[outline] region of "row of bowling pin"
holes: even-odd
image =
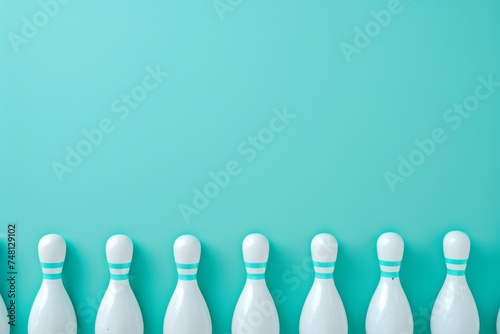
[[[432,334],[479,334],[479,316],[475,301],[470,290],[465,277],[465,272],[470,250],[470,239],[465,233],[458,231],[451,231],[445,237],[443,243],[444,252],[447,269],[447,276],[435,302],[430,319]],[[414,327],[411,309],[399,278],[399,273],[404,251],[404,241],[397,233],[389,232],[381,235],[377,242],[377,251],[381,273],[378,285],[371,299],[366,316],[365,327],[367,334],[413,334]],[[300,319],[299,330],[300,334],[323,334],[331,333],[348,334],[346,313],[332,276],[337,256],[338,246],[336,239],[330,234],[320,234],[314,237],[311,246],[311,251],[316,278],[304,304]],[[500,334],[500,310],[497,319],[497,333]]]
[[[465,278],[465,270],[470,250],[470,240],[464,232],[452,231],[444,237],[444,251],[447,270],[446,280],[438,296],[431,315],[431,333],[436,334],[479,334],[479,318],[476,305]],[[383,233],[377,241],[377,250],[381,271],[380,281],[370,303],[366,318],[366,333],[371,334],[413,334],[412,313],[399,279],[399,271],[405,246],[402,239],[397,233]],[[28,320],[28,334],[40,334],[59,333],[74,334],[78,331],[75,312],[61,279],[66,250],[65,240],[60,235],[48,234],[40,240],[38,248],[43,274],[42,284],[33,304]],[[347,318],[343,304],[333,279],[338,247],[336,239],[331,234],[317,234],[310,245],[315,272],[315,280],[304,304],[300,318],[299,328],[300,334],[347,334]],[[132,241],[126,235],[114,235],[106,243],[106,255],[110,272],[110,282],[97,312],[95,334],[144,334],[144,328],[141,310],[129,283],[128,278],[133,251]],[[247,275],[247,279],[234,311],[232,323],[232,334],[278,334],[280,330],[278,314],[273,300],[265,282],[265,274],[269,251],[269,243],[266,237],[260,234],[250,234],[243,240],[243,254]],[[178,273],[178,283],[166,310],[163,330],[164,334],[212,334],[211,319],[207,305],[197,283],[196,277],[201,253],[201,244],[195,236],[183,235],[174,242],[174,256]],[[10,333],[6,318],[0,325],[0,334]],[[4,303],[0,299],[0,313],[7,314]],[[500,333],[500,311],[496,329]]]

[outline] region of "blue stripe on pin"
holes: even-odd
[[[262,268],[266,268],[267,264],[267,262],[258,263],[250,262],[245,262],[245,266],[248,268],[254,268],[252,269]]]
[[[315,278],[320,279],[329,279],[333,278],[333,273],[320,273],[316,272],[315,274]]]
[[[381,277],[390,278],[395,278],[399,277],[399,272],[393,272],[381,271]]]
[[[313,266],[321,268],[331,268],[335,266],[335,262],[323,262],[313,261]]]
[[[108,267],[111,269],[129,269],[131,265],[131,263],[108,263]]]
[[[193,269],[197,269],[199,266],[199,264],[197,263],[190,264],[176,263],[177,268],[180,269],[186,269],[184,270]]]
[[[382,266],[399,266],[401,265],[401,261],[389,261],[379,260],[379,264]]]
[[[253,280],[261,280],[265,279],[265,273],[260,274],[256,274],[248,273],[247,276],[248,279]]]
[[[117,281],[124,280],[128,280],[129,276],[128,274],[111,274],[110,277],[111,280],[119,280]]]
[[[190,281],[195,280],[197,279],[197,275],[196,274],[188,275],[179,274],[178,277],[179,280]]]
[[[445,258],[445,263],[455,265],[466,265],[467,263],[467,259],[457,259]]]
[[[43,275],[43,279],[50,280],[54,280],[61,279],[62,277],[62,273],[52,274],[44,273]]]
[[[457,270],[447,269],[447,274],[453,276],[465,276],[465,270]]]
[[[45,262],[41,262],[41,267],[45,269],[49,269],[62,268],[64,266],[64,262],[50,263]]]

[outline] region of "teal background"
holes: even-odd
[[[257,231],[266,234],[271,244],[267,283],[276,296],[283,334],[298,333],[299,312],[314,278],[309,272],[296,268],[308,259],[310,241],[317,232],[331,232],[340,241],[335,279],[347,311],[350,333],[363,333],[367,306],[378,282],[379,271],[375,248],[377,237],[386,230],[401,233],[406,243],[401,279],[414,313],[415,333],[429,333],[429,315],[445,276],[441,241],[447,231],[457,228],[470,234],[472,246],[467,275],[480,312],[482,333],[493,333],[500,300],[500,205],[500,130],[500,88],[455,130],[442,119],[446,110],[473,93],[480,75],[500,81],[500,1],[487,0],[480,3],[415,1],[401,1],[402,11],[348,63],[339,46],[342,42],[353,44],[354,28],[373,20],[369,11],[387,8],[388,1],[299,2],[278,0],[270,2],[235,1],[221,21],[211,1],[69,2],[16,54],[7,36],[11,32],[20,34],[24,16],[30,19],[40,8],[40,3],[9,0],[0,2],[0,189],[1,253],[6,254],[5,233],[9,222],[17,223],[17,325],[11,333],[25,333],[29,311],[42,278],[36,249],[38,240],[46,233],[61,233],[69,244],[63,280],[78,313],[80,333],[93,333],[96,309],[109,278],[104,251],[106,239],[115,233],[127,233],[135,243],[131,283],[143,311],[146,333],[161,333],[164,314],[177,280],[171,249],[176,236],[189,232],[199,237],[203,248],[199,282],[211,311],[214,333],[230,333],[231,316],[245,279],[240,247],[245,234]],[[54,161],[64,162],[67,144],[73,148],[84,138],[81,130],[95,128],[104,117],[112,120],[116,129],[60,183],[51,166]],[[414,140],[428,138],[435,127],[443,128],[448,139],[393,192],[383,176],[386,171],[397,172],[399,154],[407,157],[416,147]],[[193,191],[210,181],[209,171],[221,171],[231,159],[240,162],[242,172],[187,224],[179,210],[180,203],[192,205]],[[147,66],[159,66],[170,74],[124,121],[110,109],[113,101],[142,82]],[[284,109],[297,116],[249,163],[236,147],[269,124],[273,108]],[[1,256],[0,276],[6,275],[6,255]],[[0,292],[6,300],[7,282],[1,279]]]

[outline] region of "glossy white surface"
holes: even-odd
[[[348,334],[348,326],[345,308],[335,285],[333,278],[324,279],[320,278],[315,278],[311,289],[307,297],[302,310],[300,318],[299,329],[299,334]],[[314,262],[318,262],[327,263],[336,262],[337,257],[338,245],[337,241],[331,234],[318,234],[313,239],[311,245],[311,254]],[[315,272],[322,274],[328,274],[333,273],[335,267],[315,267]]]
[[[496,330],[497,328],[497,334],[500,334],[500,308],[497,316]]]
[[[35,299],[31,309],[28,321],[28,334],[44,334],[53,333],[76,334],[77,330],[77,324],[75,312],[71,301],[64,286],[61,278],[55,279],[46,279],[44,278]],[[38,245],[38,250],[40,262],[44,263],[53,264],[64,262],[66,254],[66,244],[64,240],[61,236],[54,234],[49,234],[41,238]],[[42,268],[43,274],[60,274],[63,268],[62,265],[55,268]]]
[[[379,283],[369,305],[365,325],[367,334],[413,334],[413,322],[412,313],[407,298],[401,285],[399,277],[384,277],[381,275]],[[399,273],[400,265],[388,265],[384,262],[398,262],[402,261],[404,249],[404,243],[402,238],[396,233],[389,232],[381,235],[377,242],[377,252],[380,263],[381,272],[391,274]]]
[[[138,302],[132,290],[128,279],[120,280],[110,279],[109,284],[99,307],[96,318],[95,330],[95,334],[144,334],[144,327],[142,315]],[[108,263],[119,264],[124,264],[131,263],[133,254],[133,243],[126,235],[115,235],[108,239],[106,246],[106,256]],[[110,268],[110,273],[117,275],[128,275],[130,268],[118,269],[114,269]]]
[[[466,280],[466,275],[456,276],[448,273],[434,305],[431,316],[431,334],[478,334],[480,326],[478,310],[473,296]],[[451,231],[445,237],[443,243],[443,247],[445,258],[453,260],[468,260],[470,251],[470,239],[465,233],[458,231]],[[446,265],[448,270],[461,271],[466,269],[466,264],[457,264],[447,263]]]
[[[207,305],[198,285],[197,279],[186,280],[179,276],[176,288],[169,302],[164,319],[163,334],[212,334],[212,326],[211,319]],[[189,235],[178,237],[174,244],[174,256],[176,264],[192,265],[196,265],[200,262],[201,252],[201,245],[199,241],[196,237]],[[177,268],[179,275],[196,275],[198,270],[197,267],[192,269]]]
[[[251,279],[247,278],[244,288],[239,298],[233,315],[232,324],[232,334],[280,334],[280,329],[279,320],[275,304],[266,284],[265,279]],[[266,237],[261,234],[250,234],[243,240],[243,257],[245,262],[256,263],[267,263],[269,254],[269,243]],[[265,273],[266,268],[247,268],[247,274],[254,274],[261,275]]]
[[[7,309],[5,304],[1,295],[0,296],[0,314],[2,314],[6,315],[5,318],[1,319],[0,324],[0,334],[9,334],[10,332],[10,327],[9,322],[10,320],[8,316],[7,315]]]
[[[242,245],[243,258],[245,262],[260,263],[264,263],[268,261],[269,253],[269,242],[267,238],[261,234],[256,233],[246,236]]]

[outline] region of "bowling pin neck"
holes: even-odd
[[[119,293],[127,291],[130,291],[131,288],[129,279],[118,280],[114,279],[110,279],[108,289],[111,292],[115,293]]]
[[[267,262],[245,262],[245,264],[247,275],[247,279],[250,280],[263,280],[265,279],[265,275],[267,264]]]
[[[196,281],[197,279],[197,273],[199,265],[199,263],[188,263],[190,264],[182,263],[176,263],[178,275],[178,280],[181,281],[185,282],[192,281]]]
[[[379,262],[381,273],[381,278],[385,278],[392,279],[399,278],[399,274],[401,263],[401,261],[391,261],[379,260]]]
[[[128,280],[129,278],[129,273],[131,264],[130,262],[128,263],[108,263],[108,265],[110,272],[110,279],[116,281],[121,281]]]
[[[61,289],[65,289],[63,283],[62,279],[45,279],[45,277],[42,281],[42,286],[44,286],[51,289],[53,288],[58,289],[63,288]]]
[[[64,262],[41,262],[41,264],[43,275],[43,279],[51,281],[52,280],[60,280],[62,277],[62,272],[64,264]]]
[[[324,280],[331,279],[333,278],[333,274],[335,267],[335,262],[327,262],[313,261],[313,263],[315,274],[315,279],[320,280]]]
[[[445,282],[450,283],[462,285],[468,285],[465,275],[459,275],[449,274],[449,272],[446,276]]]
[[[450,276],[462,277],[465,276],[465,272],[467,264],[467,259],[457,259],[445,258],[445,261],[447,269],[447,275]]]

